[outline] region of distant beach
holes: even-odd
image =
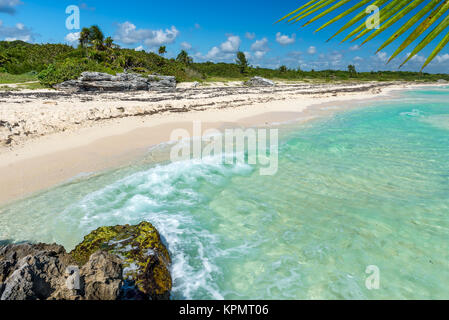
[[[26,190],[33,194],[0,207],[0,238],[7,242],[58,243],[70,252],[93,230],[106,226],[138,225],[143,221],[151,223],[159,232],[171,255],[172,299],[257,299],[261,300],[284,299],[446,299],[449,293],[445,280],[449,277],[449,262],[447,258],[448,210],[449,206],[447,166],[449,159],[447,87],[412,87],[392,86],[375,95],[362,93],[319,99],[288,100],[232,109],[166,114],[144,117],[133,117],[107,122],[97,121],[95,125],[26,142],[15,151],[32,150],[27,159],[11,163],[1,170],[5,195]],[[232,164],[220,162],[221,155],[171,162],[166,155],[171,146],[165,142],[174,128],[192,128],[192,120],[204,120],[203,129],[260,126],[279,130],[278,171],[268,177],[261,174],[262,162],[254,165],[235,155]],[[370,281],[373,271],[379,275],[378,285]]]
[[[384,97],[393,91],[422,86],[424,84],[388,82],[325,84],[321,83],[279,82],[275,88],[250,88],[242,86],[241,82],[221,83],[212,83],[198,87],[190,83],[180,83],[176,92],[163,93],[145,92],[117,93],[73,94],[51,90],[28,90],[0,92],[0,118],[3,122],[0,134],[0,174],[2,178],[0,189],[0,203],[8,202],[61,183],[81,174],[98,171],[126,164],[147,151],[149,147],[168,141],[171,131],[178,128],[190,129],[193,121],[202,121],[204,129],[228,126],[254,126],[287,121],[304,121],[332,111],[318,106],[327,103],[340,103],[352,100],[364,100]]]

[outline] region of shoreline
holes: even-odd
[[[235,106],[226,102],[226,98],[220,97],[229,106],[205,109],[200,111],[194,109],[179,113],[175,112],[163,112],[150,115],[123,117],[95,122],[89,126],[75,128],[71,130],[49,134],[5,150],[0,149],[0,175],[2,179],[0,186],[0,206],[5,205],[36,193],[67,182],[80,175],[92,172],[98,172],[126,165],[147,153],[150,148],[169,141],[171,132],[176,129],[185,129],[192,132],[192,121],[201,121],[203,130],[227,127],[250,127],[289,122],[304,122],[346,109],[358,102],[366,102],[390,97],[396,91],[423,87],[428,85],[418,84],[404,88],[404,84],[391,84],[379,90],[348,92],[343,91],[334,95],[316,93],[315,95],[298,95],[293,98],[280,94],[280,100],[273,99],[268,101],[257,102]],[[325,109],[328,104],[338,104],[339,108]],[[277,95],[277,91],[271,94]],[[343,102],[348,106],[342,106]]]

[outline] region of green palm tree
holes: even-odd
[[[100,28],[96,25],[94,25],[90,27],[89,31],[90,31],[89,36],[89,40],[91,43],[98,42],[96,43],[100,42],[103,43],[104,41],[104,35]]]
[[[158,51],[159,55],[163,55],[167,53],[166,46],[161,46]]]
[[[107,37],[104,41],[104,45],[108,48],[113,48],[114,45],[112,37]]]
[[[186,65],[192,64],[193,62],[193,60],[188,54],[185,50],[182,50],[179,54],[176,59],[176,61],[180,62]]]
[[[104,46],[103,41],[102,41],[99,39],[96,39],[92,40],[92,43],[95,49],[98,50],[104,50]]]
[[[86,28],[83,28],[81,32],[80,31],[80,35],[79,42],[81,47],[83,48],[87,47],[87,46],[89,42],[90,34],[90,29]]]
[[[345,31],[346,35],[342,42],[349,40],[354,41],[367,36],[362,45],[388,29],[395,31],[378,49],[376,53],[389,45],[414,26],[417,25],[409,35],[396,50],[390,58],[388,62],[392,60],[420,36],[424,34],[426,35],[401,65],[402,66],[416,55],[438,36],[449,27],[449,15],[444,15],[449,9],[449,0],[311,0],[279,20],[294,23],[301,21],[305,22],[302,26],[306,26],[336,11],[341,7],[347,4],[351,6],[319,27],[316,32],[344,18],[353,13],[357,13],[327,41]],[[373,5],[379,7],[379,28],[368,28],[366,21],[367,7]],[[449,32],[447,32],[426,60],[421,70],[426,67],[449,42]],[[355,28],[350,32],[346,31],[351,27]],[[401,23],[393,27],[400,19]],[[409,14],[414,10],[413,14]]]

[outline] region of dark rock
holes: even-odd
[[[168,88],[176,88],[176,78],[172,76],[171,76],[150,75],[149,77],[148,75],[148,80],[149,90],[154,90]]]
[[[117,300],[121,295],[121,290],[123,283],[122,261],[118,257],[100,251],[92,255],[89,260],[79,273],[79,287],[71,289],[68,285],[68,280],[71,275],[67,273],[68,267],[78,269],[74,260],[65,250],[62,246],[39,244],[35,245],[27,244],[20,245],[9,245],[0,249],[0,300]]]
[[[70,80],[62,83],[55,86],[56,89],[72,92],[124,92],[129,91],[168,90],[172,90],[176,89],[176,81],[175,77],[166,76],[152,75],[146,78],[137,74],[129,73],[120,73],[115,76],[109,74],[96,72],[83,72],[78,80]]]
[[[171,262],[170,256],[157,231],[150,223],[144,222],[136,226],[121,226],[100,228],[90,234],[69,254],[62,246],[42,244],[25,244],[0,246],[0,300],[118,300],[122,299],[141,300],[151,299],[156,300],[169,299],[172,286],[172,281],[169,269]]]
[[[62,83],[55,85],[54,88],[58,90],[62,90],[68,92],[76,92],[80,91],[80,87],[81,83],[79,80],[69,80]]]
[[[122,261],[117,257],[106,252],[99,251],[99,252],[93,254],[87,264],[82,267],[81,272],[81,276],[83,277],[84,287],[84,298],[88,300],[115,300],[120,296],[123,283],[123,274]]]
[[[0,249],[0,259],[2,267],[0,267],[0,284],[2,284],[2,289],[0,292],[0,300],[39,300],[48,299],[57,288],[63,285],[65,278],[65,270],[74,260],[66,252],[62,246],[41,244],[33,245],[25,244],[19,245],[8,245]]]
[[[273,81],[260,77],[256,76],[251,79],[245,82],[244,84],[248,86],[254,87],[263,86],[274,86],[276,85]]]
[[[126,282],[125,286],[127,291],[124,294],[126,299],[136,299],[136,297],[146,298],[150,298],[154,300],[168,300],[170,297],[170,292],[172,288],[172,279],[169,270],[171,259],[168,251],[162,242],[158,232],[149,222],[143,222],[136,226],[127,226],[104,227],[100,228],[86,236],[81,244],[79,244],[71,254],[80,265],[84,265],[92,253],[101,250],[119,256],[123,261],[123,277]]]
[[[111,81],[113,78],[113,76],[109,74],[96,72],[84,72],[81,74],[81,78],[80,76],[79,81]]]
[[[116,92],[131,91],[131,83],[127,81],[120,82],[110,81],[78,81],[76,85],[79,91],[84,92],[90,92],[94,91],[103,92]]]

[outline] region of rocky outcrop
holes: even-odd
[[[98,229],[85,237],[84,241],[75,248],[71,253],[72,257],[81,265],[87,262],[91,254],[99,250],[105,251],[115,255],[122,259],[124,268],[123,275],[126,282],[126,289],[124,292],[124,299],[140,299],[150,298],[154,300],[160,300],[169,299],[172,286],[172,281],[169,269],[171,263],[171,259],[168,251],[162,242],[158,232],[149,222],[143,222],[136,226],[127,226],[104,227]]]
[[[164,91],[176,89],[176,81],[175,77],[169,76],[152,75],[145,77],[131,73],[120,73],[115,76],[109,74],[96,72],[83,72],[78,80],[70,80],[62,83],[55,86],[55,89],[73,92],[115,92],[138,91],[147,91],[151,90]]]
[[[123,284],[122,273],[122,261],[113,255],[103,252],[98,252],[92,255],[86,265],[80,271],[75,261],[65,250],[62,246],[42,244],[33,245],[29,244],[9,245],[0,249],[0,300],[116,300],[120,297]],[[76,272],[77,285],[71,286],[69,284],[74,275],[70,272]]]
[[[101,228],[86,236],[83,242],[71,253],[67,253],[63,247],[58,245],[36,244],[29,244],[9,245],[0,247],[0,300],[122,300],[169,299],[172,286],[172,281],[169,270],[171,261],[168,251],[161,241],[159,233],[151,224],[144,222],[137,226],[121,226]]]
[[[74,260],[68,255],[63,247],[56,245],[37,244],[39,245],[22,244],[24,245],[8,245],[0,249],[0,300],[36,300],[49,299],[54,292],[59,288],[63,286],[65,279],[65,270],[71,263]]]
[[[251,79],[245,82],[244,84],[247,86],[253,87],[257,87],[266,86],[264,87],[271,86],[275,86],[275,84],[273,81],[260,77],[256,76]]]
[[[123,261],[114,255],[102,251],[98,251],[91,256],[86,264],[81,268],[80,273],[84,285],[82,289],[84,299],[89,300],[118,300],[122,295],[122,290],[124,282],[123,277]]]

